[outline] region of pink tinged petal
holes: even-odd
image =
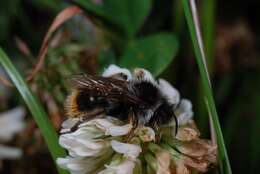
[[[203,173],[207,171],[208,167],[208,163],[204,161],[197,161],[194,159],[192,159],[188,157],[183,157],[183,162],[184,160],[185,165],[197,171],[202,172],[203,172]]]
[[[159,79],[159,86],[160,90],[164,96],[165,96],[169,103],[174,105],[179,103],[180,99],[180,95],[177,89],[174,88],[170,83],[163,79]]]
[[[177,139],[181,141],[189,141],[193,140],[198,139],[200,134],[196,129],[188,127],[180,127],[178,130],[178,132],[176,136]]]
[[[156,159],[158,163],[158,172],[157,170],[156,174],[171,174],[170,170],[171,156],[168,152],[160,152],[156,154]]]
[[[118,153],[123,154],[125,154],[123,155],[132,159],[136,159],[138,157],[142,150],[140,146],[139,145],[123,143],[119,142],[115,140],[112,140],[111,143],[112,149]]]
[[[190,174],[191,173],[185,165],[183,161],[181,160],[177,160],[176,162],[175,160],[176,174]]]

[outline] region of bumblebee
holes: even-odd
[[[70,117],[79,117],[83,121],[99,116],[110,116],[122,120],[131,120],[134,125],[142,125],[149,126],[156,129],[159,125],[168,123],[170,120],[174,119],[176,124],[176,134],[178,125],[174,110],[179,105],[175,103],[166,96],[164,91],[159,87],[158,83],[146,69],[135,69],[132,74],[126,69],[122,69],[112,64],[101,76],[85,75],[87,74],[78,75],[71,79],[73,89],[72,94],[68,96],[65,105],[66,114]]]

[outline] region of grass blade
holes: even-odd
[[[54,161],[56,161],[57,157],[62,157],[66,155],[65,151],[59,146],[58,141],[58,137],[56,132],[48,118],[48,116],[41,105],[36,97],[31,93],[29,88],[24,81],[21,76],[12,63],[3,50],[0,47],[0,61],[3,66],[7,72],[14,84],[20,93],[32,114],[35,121],[40,129],[41,133],[44,138],[47,145]],[[62,174],[68,173],[58,168],[59,173]]]
[[[230,174],[232,173],[227,153],[221,129],[219,122],[215,104],[213,96],[212,91],[209,75],[206,62],[205,59],[205,55],[199,27],[198,22],[198,18],[196,12],[196,8],[194,0],[182,0],[185,14],[188,25],[190,31],[191,37],[193,44],[196,57],[197,65],[198,63],[200,73],[201,75],[202,83],[205,95],[205,98],[209,111],[214,127],[218,145],[219,155],[219,159],[220,169],[222,174]]]
[[[205,44],[205,52],[207,63],[208,70],[211,76],[214,70],[214,46],[215,26],[216,0],[203,0],[201,3],[201,15],[200,15],[203,40]],[[207,108],[205,107],[204,98],[203,88],[202,83],[199,83],[197,101],[198,105],[197,110],[198,108],[198,113],[197,122],[200,127],[200,128],[204,134],[208,134],[208,117]]]

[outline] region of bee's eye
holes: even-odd
[[[96,99],[92,96],[89,97],[90,102],[94,102],[95,100]]]
[[[83,91],[80,91],[76,99],[77,105],[79,110],[81,111],[85,111],[91,109],[93,109],[95,106],[96,97],[91,95],[87,92]]]

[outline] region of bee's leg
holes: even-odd
[[[178,120],[176,115],[173,111],[173,115],[175,122],[175,137],[177,135],[178,131],[178,125],[179,127],[178,122]]]
[[[77,130],[80,124],[84,122],[82,119],[79,119],[68,131],[60,133],[60,134],[64,134],[71,133]]]
[[[135,133],[135,129],[137,128],[138,124],[136,117],[134,113],[135,112],[130,112],[128,119],[129,120],[128,122],[133,126],[131,130],[125,138],[125,141],[128,142],[133,138]]]
[[[158,142],[160,141],[161,137],[161,133],[159,125],[159,122],[157,121],[153,121],[152,126],[153,129],[155,133],[155,141]]]
[[[128,120],[129,118],[129,122],[132,126],[133,124],[133,129],[137,128],[138,124],[138,119],[136,118],[136,114],[133,112],[132,111],[129,115]]]
[[[101,110],[97,110],[97,111],[87,115],[88,116],[83,116],[71,127],[69,131],[62,133],[63,134],[67,133],[71,133],[77,130],[80,124],[81,124],[94,118],[98,116],[99,115],[101,115],[105,113],[103,109],[99,109]]]

